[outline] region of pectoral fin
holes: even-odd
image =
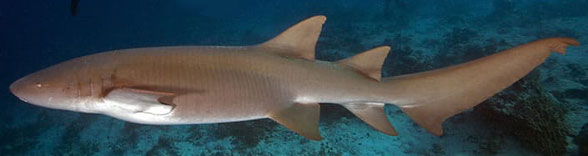
[[[320,110],[320,105],[317,103],[308,104],[304,104],[296,103],[290,107],[282,110],[280,110],[270,114],[269,117],[270,118],[277,122],[307,138],[315,140],[321,140],[322,138],[319,133],[318,124],[319,126]]]
[[[125,88],[121,88],[119,89],[115,89],[109,92],[104,98],[105,103],[109,105],[133,112],[141,112],[160,115],[169,113],[173,110],[174,106],[163,104],[158,100],[163,97],[174,96],[170,93],[159,92],[144,90]]]

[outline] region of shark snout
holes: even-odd
[[[68,88],[78,88],[74,86],[68,86],[67,79],[50,74],[46,74],[50,72],[37,72],[29,75],[15,81],[9,86],[11,93],[17,97],[21,100],[27,103],[39,106],[56,109],[72,110],[79,109],[77,105],[72,105],[72,102],[78,100],[78,90]]]
[[[14,94],[16,90],[16,84],[15,83],[17,82],[13,82],[10,86],[9,88],[10,92]]]
[[[24,84],[23,79],[19,79],[11,84],[9,88],[10,88],[10,92],[21,100],[25,102],[29,102],[29,100],[27,100],[26,89],[27,91],[25,83]]]
[[[38,77],[33,74],[33,76],[30,75],[17,80],[10,85],[10,92],[21,100],[28,103],[38,105],[47,105],[47,99],[53,96],[57,93],[56,90],[52,89],[46,84],[42,83]]]

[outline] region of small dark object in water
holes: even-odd
[[[76,16],[77,14],[77,7],[78,9],[79,0],[71,0],[70,3],[70,13],[72,16]]]

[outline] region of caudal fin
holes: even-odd
[[[576,40],[569,38],[550,38],[532,42],[489,56],[461,64],[440,69],[418,73],[398,76],[384,79],[383,83],[393,90],[393,99],[392,103],[398,106],[417,123],[433,134],[438,135],[443,135],[442,124],[444,120],[454,115],[472,107],[480,103],[509,86],[527,74],[540,64],[554,51],[564,54],[566,48],[570,45],[576,46],[580,44]]]

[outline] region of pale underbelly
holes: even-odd
[[[121,120],[130,122],[142,124],[157,125],[169,125],[192,124],[201,124],[220,123],[233,122],[253,120],[267,118],[265,115],[257,114],[239,116],[235,115],[231,116],[203,116],[199,115],[191,116],[178,116],[173,111],[169,114],[159,115],[139,112],[133,113],[106,113],[104,114]]]

